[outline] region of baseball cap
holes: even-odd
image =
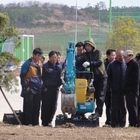
[[[138,53],[135,58],[136,60],[140,60],[140,53]]]
[[[132,55],[133,57],[133,51],[131,50],[125,50],[123,54],[124,58],[125,57]]]

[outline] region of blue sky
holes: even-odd
[[[140,0],[112,0],[112,5],[115,6],[121,6],[119,7],[124,6],[139,6],[140,8]],[[101,1],[105,2],[106,6],[109,7],[109,1],[111,0],[77,0],[77,5],[80,7],[86,7],[88,4],[89,2],[91,6],[93,6],[97,4],[97,3]],[[76,4],[76,0],[34,0],[36,1],[45,2],[56,3],[61,4],[65,4],[69,6],[75,6]],[[0,4],[6,4],[16,2],[14,3],[29,1],[35,1],[33,0],[0,0]]]

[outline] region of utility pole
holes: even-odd
[[[77,0],[76,1],[76,11],[75,24],[75,45],[77,42]]]
[[[112,26],[112,0],[110,0],[109,7],[109,32],[111,32]]]

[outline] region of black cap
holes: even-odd
[[[137,59],[135,60],[140,60],[140,53],[138,53],[135,58]]]

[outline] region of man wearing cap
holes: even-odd
[[[107,80],[107,75],[105,69],[102,55],[101,51],[96,49],[96,46],[92,38],[88,38],[90,39],[86,39],[84,43],[84,47],[86,51],[82,56],[78,58],[76,62],[76,66],[80,66],[82,62],[83,67],[88,68],[90,68],[90,71],[94,73],[94,80],[93,85],[95,88],[95,96],[97,107],[95,110],[95,114],[93,114],[93,118],[95,118],[95,119],[102,116],[103,106],[104,101],[105,99],[105,95]]]
[[[138,113],[137,102],[137,98],[139,94],[139,68],[138,64],[133,58],[133,54],[132,50],[126,50],[123,55],[124,55],[125,62],[127,63],[127,67],[124,79],[123,86],[123,91],[126,97],[126,105],[128,110],[129,116],[129,126],[136,127],[137,125],[137,117]]]
[[[138,99],[138,127],[140,127],[140,95],[139,93]],[[138,53],[135,58],[139,65],[139,77],[140,75],[140,53]],[[139,91],[140,93],[140,80],[139,82]]]

